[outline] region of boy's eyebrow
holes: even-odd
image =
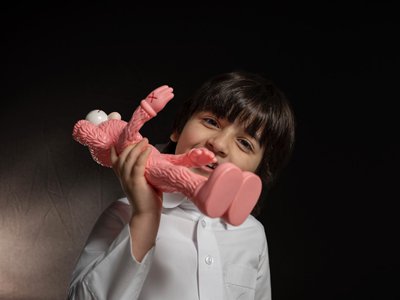
[[[261,146],[261,134],[258,132],[256,132],[254,133],[249,130],[245,126],[245,132],[252,138]]]
[[[257,143],[261,146],[261,137],[258,135],[251,135],[253,139],[254,138],[255,139]]]
[[[259,131],[253,132],[250,129],[249,131],[250,126],[245,124],[244,122],[241,122],[241,124],[239,123],[243,128],[246,133],[247,134],[256,141],[259,145],[261,148],[261,134]],[[203,110],[198,112],[199,115],[204,114],[208,114],[208,113],[213,115],[219,119],[223,119],[228,120],[228,117],[226,116],[220,116],[211,110]]]

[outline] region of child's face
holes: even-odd
[[[171,135],[172,140],[177,142],[175,154],[183,154],[194,148],[204,147],[215,153],[218,163],[229,162],[234,164],[244,171],[249,171],[254,172],[260,163],[263,155],[264,150],[260,145],[257,139],[249,135],[242,124],[228,122],[226,119],[219,119],[213,113],[207,112],[199,112],[191,117],[187,122],[180,134],[175,133]],[[195,173],[208,177],[212,171],[211,167],[193,168]]]

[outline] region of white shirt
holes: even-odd
[[[126,198],[114,202],[100,217],[90,235],[74,270],[69,290],[69,299],[74,300],[92,299],[123,300],[127,299],[132,300],[215,300],[246,299],[271,300],[270,276],[267,243],[264,229],[261,223],[251,216],[240,226],[231,226],[218,218],[212,219],[200,213],[191,201],[187,200],[182,194],[170,194],[164,193],[163,211],[155,246],[151,249],[140,263],[132,256],[130,235],[128,223],[131,216],[131,208]]]

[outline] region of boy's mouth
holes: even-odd
[[[219,165],[218,162],[214,162],[216,163],[210,163],[206,165],[200,166],[202,167],[193,168],[192,170],[196,173],[206,177],[209,177],[210,175],[218,166]]]
[[[218,165],[218,163],[211,163],[206,165],[208,166],[207,167],[214,170]]]

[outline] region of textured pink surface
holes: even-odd
[[[192,172],[189,168],[205,166],[216,161],[214,153],[205,148],[193,149],[187,153],[180,155],[162,154],[155,148],[153,147],[146,166],[145,176],[149,183],[159,190],[165,192],[179,192],[184,194],[196,204],[200,211],[211,217],[221,217],[233,225],[239,225],[244,222],[256,203],[261,192],[261,180],[254,173],[244,172],[231,163],[225,163],[218,166],[208,179]],[[143,138],[139,132],[140,128],[149,120],[158,114],[173,97],[173,89],[165,85],[154,90],[141,102],[139,107],[135,110],[129,123],[122,120],[110,119],[96,125],[86,120],[81,120],[76,123],[73,129],[73,138],[83,145],[87,146],[94,160],[105,167],[111,167],[111,149],[114,145],[118,155],[127,146],[138,142]]]

